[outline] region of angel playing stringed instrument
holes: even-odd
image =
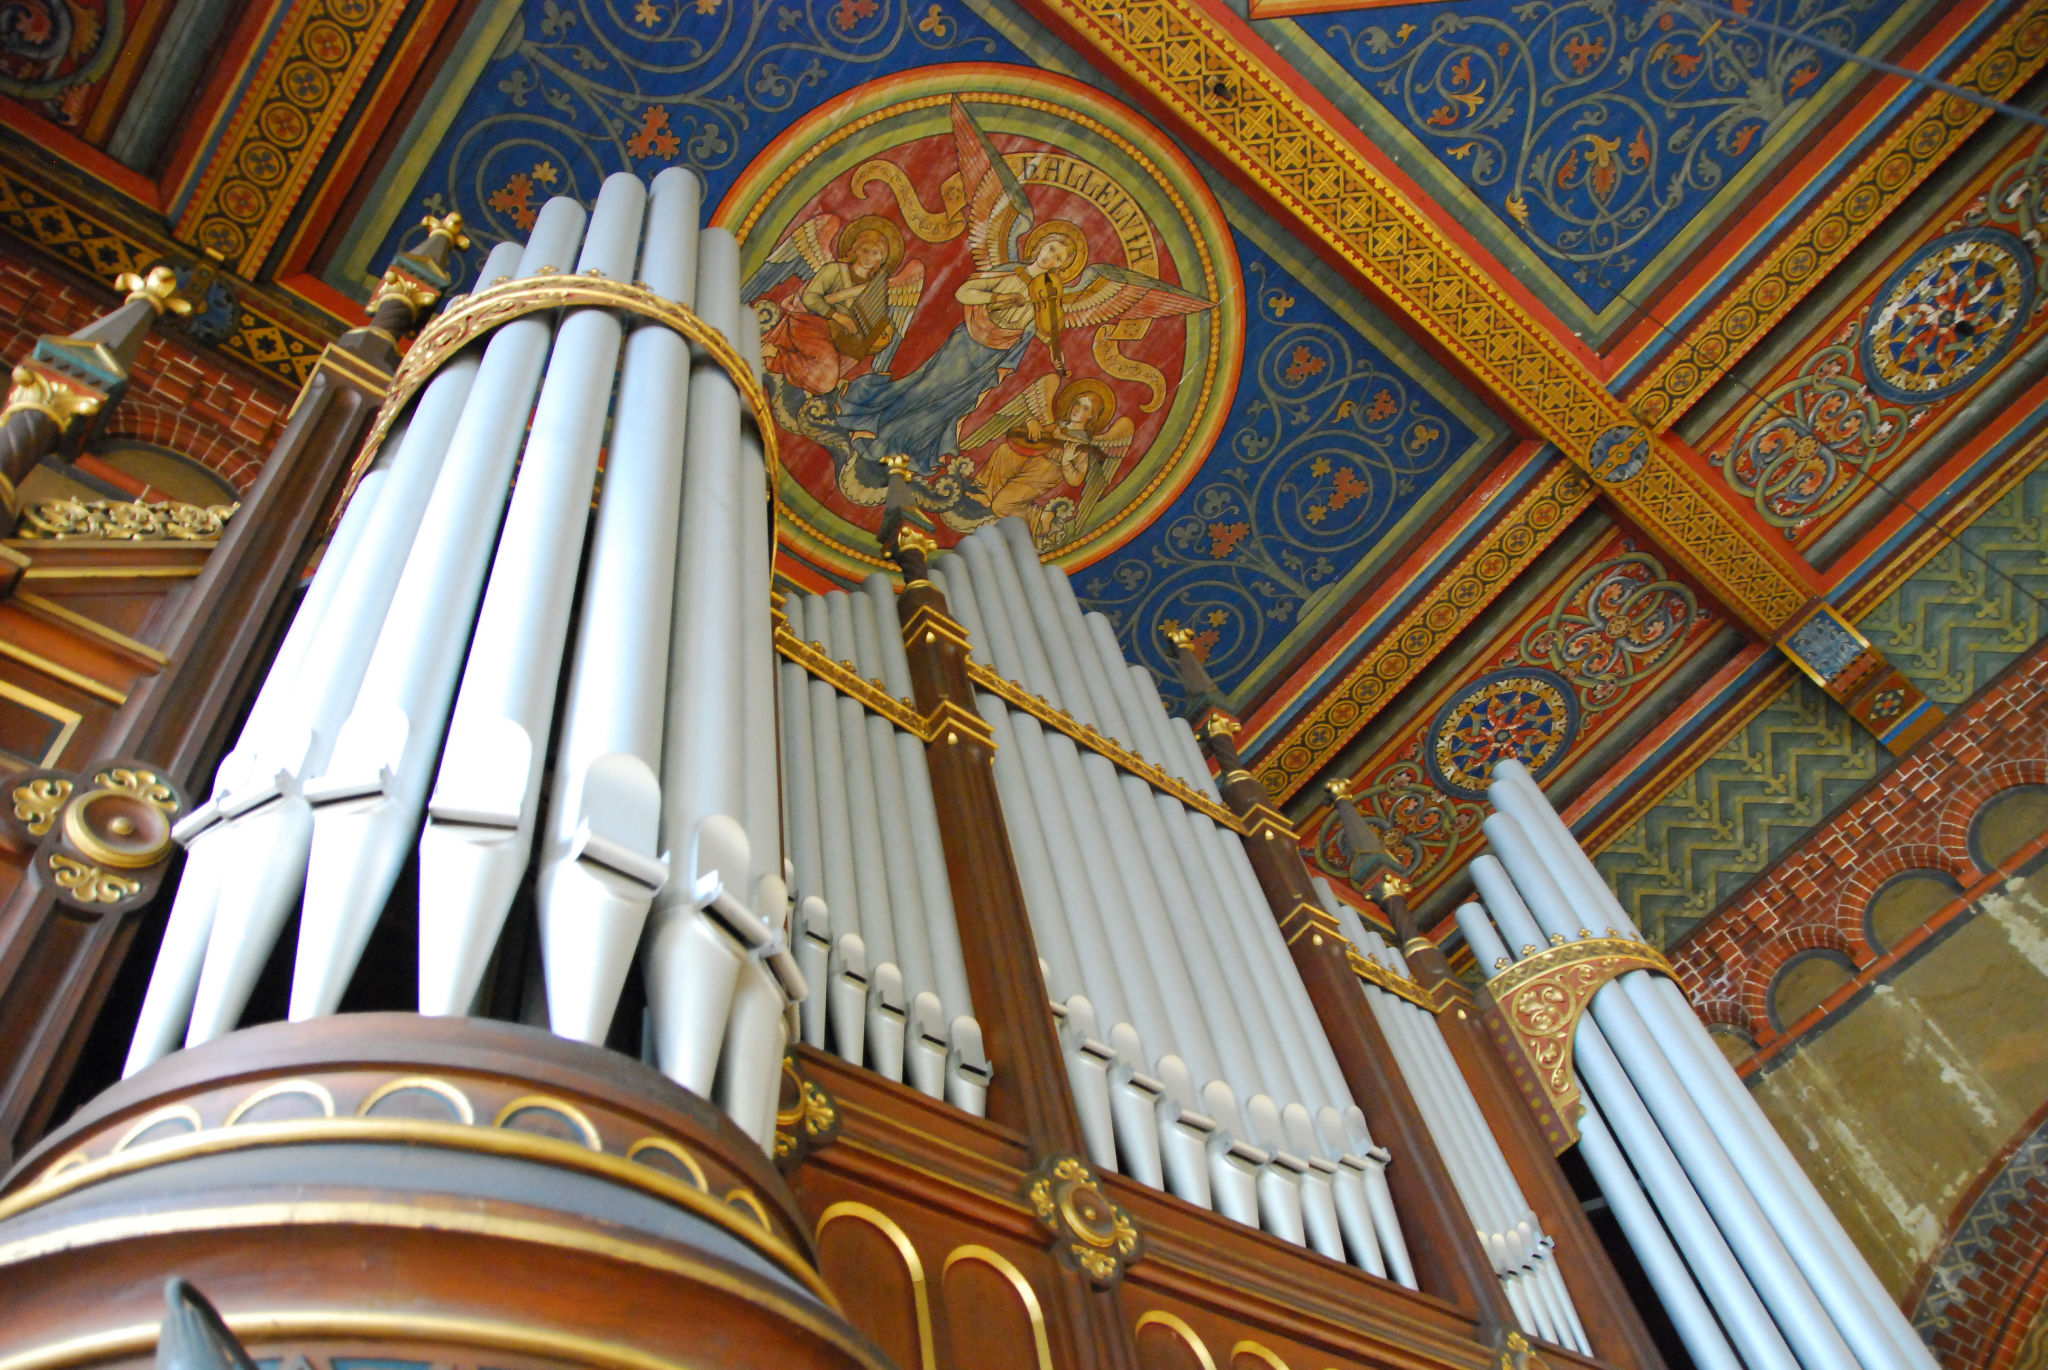
[[[1034,342],[1045,349],[1058,376],[1068,375],[1065,334],[1131,319],[1155,319],[1210,310],[1214,301],[1122,267],[1090,260],[1089,240],[1078,224],[1054,217],[1038,223],[1023,184],[956,98],[950,111],[963,195],[961,210],[976,271],[956,288],[952,297],[962,308],[962,321],[934,354],[901,378],[873,370],[848,382],[834,422],[870,462],[901,454],[919,471],[933,473],[961,451],[960,429],[996,387],[1019,368]]]
[[[963,440],[969,452],[999,438],[1001,442],[975,476],[976,484],[991,517],[1023,516],[1041,548],[1057,543],[1068,529],[1085,523],[1102,497],[1113,486],[1135,435],[1132,420],[1118,415],[1114,391],[1100,379],[1084,378],[1061,384],[1056,376],[1044,376],[1024,389]]]
[[[864,361],[886,369],[923,294],[925,275],[922,262],[904,262],[904,238],[897,226],[879,215],[863,215],[842,226],[837,216],[826,213],[813,216],[794,228],[742,287],[742,299],[768,305],[762,344],[765,369],[818,396],[831,392]],[[774,303],[771,293],[793,276],[804,279],[804,287],[783,304]]]

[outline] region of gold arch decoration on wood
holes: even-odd
[[[492,1127],[510,1130],[525,1130],[511,1127],[511,1121],[522,1113],[530,1111],[553,1116],[572,1124],[590,1150],[602,1152],[604,1148],[596,1128],[582,1111],[566,1101],[546,1095],[525,1095],[514,1099],[503,1106],[494,1119]]]
[[[1230,1354],[1233,1370],[1239,1356],[1248,1356],[1263,1363],[1272,1370],[1291,1370],[1286,1361],[1269,1348],[1254,1340],[1245,1339],[1233,1344]]]
[[[434,1095],[448,1103],[461,1123],[474,1126],[475,1118],[474,1108],[466,1094],[454,1085],[438,1078],[420,1075],[399,1077],[379,1086],[357,1107],[357,1117],[371,1117],[378,1104],[395,1095],[407,1092],[421,1092]]]
[[[920,1257],[904,1230],[895,1221],[879,1210],[859,1201],[841,1201],[828,1206],[819,1217],[814,1232],[814,1242],[820,1245],[822,1257],[822,1239],[827,1227],[836,1220],[847,1219],[862,1223],[880,1232],[896,1248],[911,1279],[921,1370],[937,1370],[929,1289]]]
[[[1204,1341],[1183,1319],[1172,1313],[1159,1310],[1150,1310],[1140,1316],[1136,1322],[1134,1332],[1140,1333],[1149,1326],[1161,1326],[1176,1335],[1189,1347],[1203,1370],[1216,1370],[1215,1362]]]
[[[318,1107],[322,1117],[331,1118],[335,1116],[335,1101],[330,1091],[316,1081],[294,1078],[275,1082],[259,1089],[236,1104],[226,1117],[222,1125],[226,1127],[235,1127],[248,1113],[269,1100],[296,1096],[311,1099]]]
[[[1017,1292],[1031,1325],[1038,1370],[1054,1370],[1043,1308],[1031,1283],[1011,1261],[1000,1253],[979,1244],[966,1244],[955,1248],[947,1257],[941,1269],[941,1282],[957,1264],[978,1263],[991,1267],[1004,1277]]]

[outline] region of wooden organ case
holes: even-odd
[[[885,545],[901,576],[819,596],[772,584],[772,440],[730,237],[699,229],[696,183],[672,171],[650,186],[615,176],[592,211],[558,200],[429,324],[460,222],[438,221],[386,277],[369,325],[329,348],[254,490],[214,539],[10,538],[0,629],[83,680],[69,733],[6,782],[0,978],[0,1368],[132,1365],[153,1356],[165,1278],[189,1278],[257,1357],[311,1365],[862,1366],[925,1370],[1190,1370],[1663,1365],[1488,1028],[1493,1015],[1385,901],[1408,946],[1366,956],[1357,919],[1311,881],[1294,834],[1235,756],[1227,716],[1175,721],[1018,526],[991,525],[940,556],[894,477]],[[6,493],[77,424],[79,405],[13,404],[0,434]],[[100,326],[117,370],[169,294],[160,281]],[[51,364],[47,386],[83,396],[93,381]],[[402,365],[392,338],[426,324]]]

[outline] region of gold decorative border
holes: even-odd
[[[1076,743],[1109,759],[1113,764],[1228,829],[1242,834],[1249,831],[1232,812],[1094,728],[981,663],[969,660],[968,673],[972,684],[1003,699],[1007,704],[1071,738]]]
[[[1256,749],[1265,754],[1254,774],[1277,803],[1284,803],[1303,788],[1354,737],[1575,521],[1596,498],[1592,482],[1575,468],[1558,463],[1332,685],[1279,739]],[[1311,745],[1303,740],[1319,728],[1329,733]],[[1296,747],[1306,754],[1289,759]]]
[[[1722,298],[1627,396],[1626,403],[1656,432],[1666,432],[1703,393],[1871,234],[1940,166],[1944,158],[1993,116],[1990,108],[1935,92],[1922,102],[1915,116],[1886,138],[1732,291]],[[2032,0],[1967,60],[1952,82],[2003,100],[2048,65],[2048,0]]]
[[[173,228],[176,236],[253,279],[316,168],[329,142],[344,123],[358,92],[407,5],[399,0],[300,0],[266,49],[262,66]]]
[[[1638,469],[1602,489],[1735,615],[1767,634],[1788,619],[1812,596],[1804,566],[1733,508],[1674,452],[1646,431],[1588,368],[1491,281],[1369,163],[1339,127],[1302,101],[1279,72],[1253,55],[1203,7],[1180,0],[1039,0],[1039,6],[1145,87],[1230,165],[1239,169],[1348,266],[1414,320],[1577,465],[1599,478],[1602,464],[1635,445]]]

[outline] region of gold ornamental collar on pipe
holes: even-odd
[[[343,506],[382,445],[396,417],[434,374],[471,342],[495,328],[527,314],[567,308],[608,308],[663,324],[697,346],[730,377],[756,421],[770,472],[780,471],[777,431],[766,392],[731,340],[688,307],[661,296],[646,287],[593,274],[571,275],[548,273],[501,282],[456,301],[422,330],[397,370],[344,490]]]

